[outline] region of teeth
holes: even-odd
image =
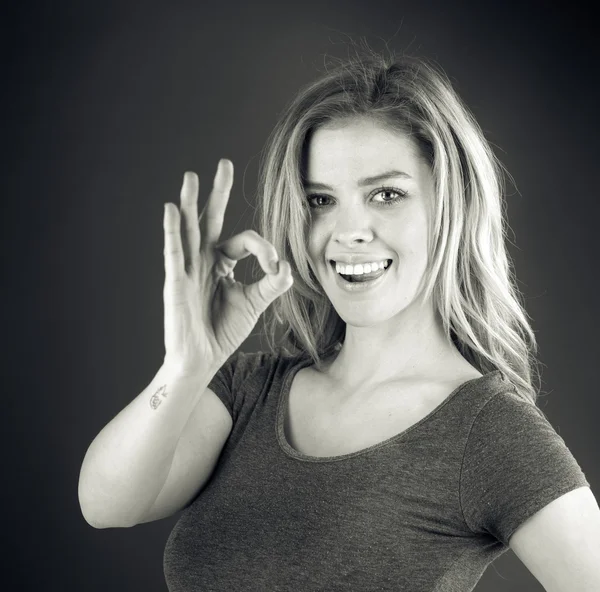
[[[387,267],[387,260],[383,261],[363,264],[354,265],[356,266],[341,264],[336,261],[336,272],[346,275],[361,275],[364,273],[369,273],[379,269],[383,269]]]

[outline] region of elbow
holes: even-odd
[[[121,528],[130,528],[136,525],[133,523],[126,523],[114,521],[109,521],[102,518],[86,509],[80,504],[81,513],[87,524],[96,529]]]
[[[101,496],[100,498],[87,488],[83,487],[80,480],[78,491],[78,497],[81,513],[87,524],[96,529],[119,528],[129,528],[136,525],[138,521],[126,519],[117,512],[115,512],[115,504],[113,499]]]

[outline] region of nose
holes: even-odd
[[[359,232],[349,232],[336,236],[335,242],[343,246],[346,245],[351,245],[355,243],[361,244],[370,242]]]
[[[341,245],[350,245],[354,243],[369,243],[373,238],[373,234],[367,217],[362,213],[349,213],[344,216],[339,218],[336,224],[333,236],[334,241]]]

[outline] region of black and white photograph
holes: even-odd
[[[599,308],[598,156],[599,106],[597,27],[589,9],[577,3],[312,0],[205,3],[121,0],[45,2],[4,5],[3,102],[4,347],[6,568],[2,588],[10,591],[120,592],[600,592],[600,403],[597,384]]]

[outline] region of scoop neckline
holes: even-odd
[[[363,449],[342,455],[317,457],[305,454],[297,450],[289,444],[285,435],[284,422],[293,379],[299,370],[310,365],[313,359],[303,357],[289,369],[284,379],[276,411],[276,438],[280,447],[285,455],[296,460],[307,462],[336,462],[368,454],[377,449],[386,447],[407,436],[427,422],[441,410],[467,386],[478,381],[489,380],[499,375],[501,380],[504,380],[501,370],[492,371],[475,378],[470,379],[459,385],[437,406],[419,421],[406,429],[380,442]]]

